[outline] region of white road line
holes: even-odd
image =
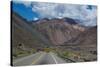
[[[43,54],[39,56],[38,59],[34,60],[36,61],[33,60],[31,64],[35,64],[45,55]]]
[[[56,64],[58,63],[54,56],[51,54],[50,53],[51,56],[54,60]]]

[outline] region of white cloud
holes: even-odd
[[[54,10],[57,5],[58,4],[45,3],[35,3],[37,4],[33,5],[32,10],[36,12],[40,15],[41,18],[48,17],[49,18],[56,17],[56,14]]]
[[[23,4],[28,7],[31,6],[31,1],[24,1]]]
[[[93,9],[87,9],[88,5],[81,5],[67,4],[63,4],[51,3],[47,3],[43,2],[45,3],[41,2],[28,2],[30,1],[26,2],[28,1],[22,3],[26,6],[28,6],[32,5],[32,11],[37,12],[38,13],[40,18],[62,18],[60,17],[64,18],[62,17],[67,17],[80,20],[81,21],[82,21],[81,25],[82,24],[86,26],[94,26],[98,23],[96,23],[97,14],[97,10],[96,6],[92,6],[91,8]]]
[[[94,26],[98,23],[96,23],[97,14],[97,10],[96,6],[92,6],[92,9],[87,9],[88,7],[88,5],[80,5],[66,4],[62,4],[48,3],[39,3],[41,2],[37,3],[34,5],[33,4],[32,10],[36,12],[38,12],[38,14],[39,14],[41,18],[47,17],[48,18],[54,18],[61,17],[59,18],[63,17],[61,18],[65,17],[69,17],[74,19],[78,19],[83,22],[81,23],[86,26]]]
[[[39,19],[38,17],[34,17],[33,20],[35,21]]]
[[[26,7],[30,7],[32,2],[31,1],[27,1],[19,0],[12,0],[15,2],[13,3],[24,4]]]

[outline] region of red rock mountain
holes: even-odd
[[[76,23],[72,24],[74,23],[71,24],[69,20],[69,23],[67,20],[66,22],[64,17],[64,19],[54,19],[48,20],[46,19],[40,20],[35,23],[36,27],[37,30],[42,34],[49,40],[53,43],[51,44],[58,45],[80,45],[78,44],[83,45],[81,44],[86,45],[94,45],[94,43],[96,47],[97,32],[96,27],[88,27],[90,28],[82,26]],[[70,20],[72,19],[68,19]]]

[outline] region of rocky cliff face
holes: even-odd
[[[77,24],[74,20],[72,22],[72,19],[65,18],[69,20],[66,21],[64,17],[64,19],[63,19],[54,19],[48,20],[44,19],[40,21],[38,21],[36,22],[37,30],[42,34],[49,40],[53,43],[51,44],[58,45],[77,45],[82,44],[80,45],[84,44],[82,45],[96,44],[96,40],[97,38],[96,37],[97,33],[96,29],[98,29],[96,27],[92,27],[88,28]]]

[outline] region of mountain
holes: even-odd
[[[69,21],[68,23],[64,21],[66,20],[64,19],[53,19],[49,21],[40,21],[36,23],[37,27],[37,30],[42,34],[48,39],[55,45],[62,45],[63,43],[68,41],[76,37],[78,37],[79,34],[84,31],[85,28],[78,25],[73,25],[69,24]]]
[[[65,22],[69,23],[70,24],[77,24],[77,22],[73,19],[65,17],[65,18],[62,19],[66,21]]]
[[[86,48],[92,48],[96,49],[97,45],[96,46],[97,42],[97,27],[87,27],[79,25],[78,22],[77,22],[70,18],[64,18],[60,19],[56,18],[51,19],[43,18],[45,19],[40,19],[34,22],[32,21],[30,22],[24,19],[20,16],[14,12],[12,14],[12,46],[17,49],[18,47],[18,46],[22,45],[23,47],[21,49],[39,48],[41,48],[53,46],[62,46],[66,47],[71,46],[77,47],[77,46],[82,48],[83,50],[84,46]]]
[[[53,45],[60,46],[82,46],[83,48],[83,46],[87,47],[85,46],[89,47],[91,46],[96,47],[97,41],[97,27],[87,27],[79,25],[79,24],[72,19],[68,18],[64,18],[60,19],[54,18],[55,19],[47,20],[42,20],[38,21],[35,23],[33,24],[35,25],[37,30],[47,38]]]
[[[18,13],[12,12],[12,25],[11,26],[12,30],[11,34],[12,32],[12,44],[13,50],[17,50],[20,46],[22,50],[27,50],[33,48],[41,48],[46,47],[50,45],[49,41],[41,34],[37,31],[36,31],[35,27],[34,29],[32,25],[31,27],[31,23],[27,23],[29,22],[27,21],[17,14]]]

